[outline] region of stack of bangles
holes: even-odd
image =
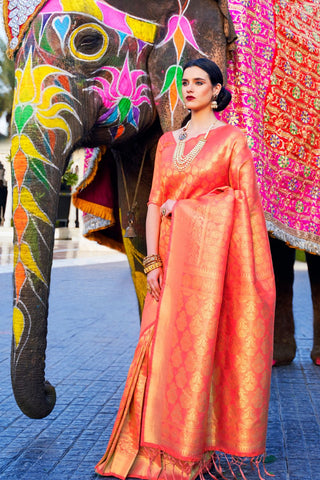
[[[144,270],[145,275],[153,270],[163,266],[163,264],[160,255],[156,254],[155,255],[151,255],[144,257],[143,262]]]

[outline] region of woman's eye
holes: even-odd
[[[187,82],[182,82],[182,86],[187,86]]]

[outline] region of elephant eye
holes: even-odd
[[[82,25],[75,30],[70,37],[70,50],[73,56],[80,60],[91,61],[96,61],[100,59],[104,54],[108,46],[108,37],[105,31],[99,25],[91,24]]]
[[[85,54],[92,54],[96,53],[101,50],[104,42],[104,39],[100,32],[94,31],[88,32],[85,30],[78,34],[74,40],[75,46],[78,52]]]

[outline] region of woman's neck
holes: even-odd
[[[211,111],[209,112],[196,112],[192,111],[191,115],[191,119],[188,127],[188,131],[193,135],[196,135],[205,131],[213,124],[218,122],[218,120],[215,116],[211,109]]]

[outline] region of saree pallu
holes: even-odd
[[[95,468],[100,475],[124,478],[191,480],[210,469],[222,473],[219,457],[229,454],[229,466],[232,471],[237,467],[245,478],[242,468],[244,457],[249,457],[259,470],[259,459],[264,455],[272,358],[274,298],[274,281],[262,211],[249,209],[245,192],[224,186],[200,198],[180,200],[176,203],[171,221],[165,218],[161,224],[160,243],[164,260],[164,285],[159,303],[147,295],[143,316],[140,338],[129,373],[125,389],[107,451]]]

